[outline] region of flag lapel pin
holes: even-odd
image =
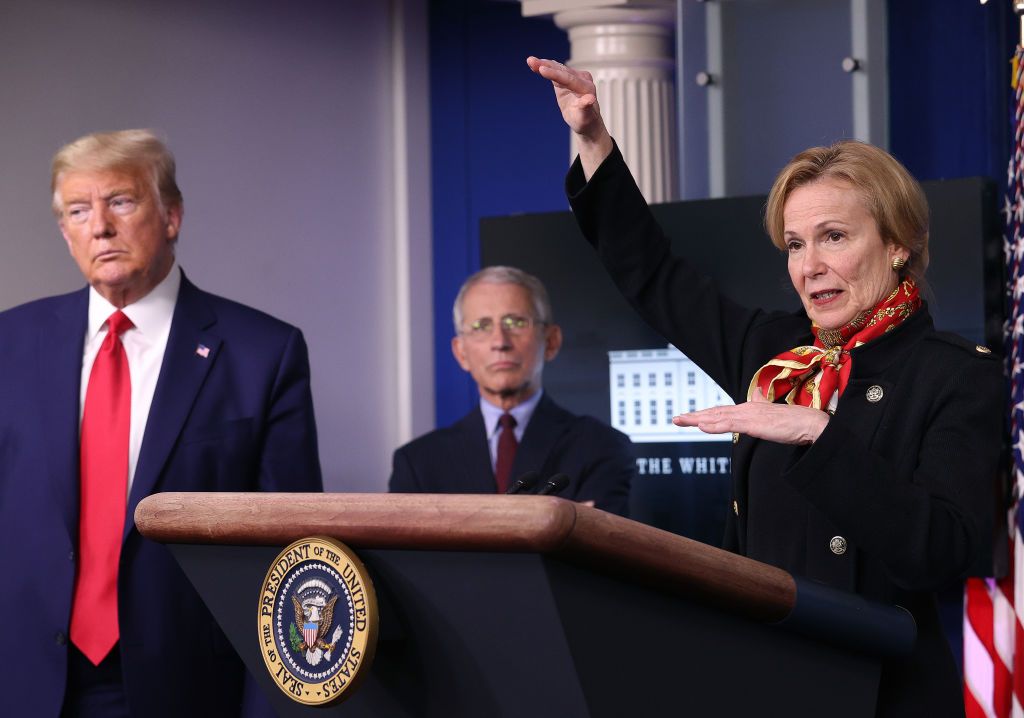
[[[205,345],[201,343],[197,345],[195,352],[198,356],[204,359],[208,358],[210,352],[210,348]]]

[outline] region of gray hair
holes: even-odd
[[[533,306],[536,320],[548,324],[553,323],[553,315],[547,291],[541,281],[536,277],[517,268],[509,266],[496,265],[483,268],[466,279],[456,296],[453,306],[453,322],[456,335],[460,332],[463,319],[462,305],[467,291],[478,283],[497,284],[511,284],[519,286],[526,290]]]
[[[159,198],[162,210],[172,207],[181,207],[183,203],[182,194],[176,182],[174,157],[163,141],[153,131],[146,129],[132,129],[112,132],[94,133],[79,138],[63,146],[53,158],[51,169],[51,189],[53,210],[59,217],[62,211],[62,204],[57,188],[62,174],[71,171],[94,170],[131,170],[140,171],[151,178],[155,195]]]

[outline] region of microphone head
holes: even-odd
[[[549,478],[542,488],[536,493],[539,495],[554,495],[559,493],[567,487],[570,482],[569,476],[563,473],[559,473]]]
[[[526,472],[515,480],[509,487],[505,493],[508,494],[515,494],[532,489],[540,479],[540,473],[534,469]]]

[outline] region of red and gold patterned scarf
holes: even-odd
[[[748,402],[752,397],[758,386],[770,402],[784,396],[788,404],[796,404],[829,411],[834,394],[836,399],[843,393],[849,378],[852,362],[850,350],[866,343],[895,328],[915,312],[921,305],[918,289],[913,281],[908,279],[901,282],[889,296],[873,308],[863,312],[846,325],[838,329],[828,330],[812,324],[815,341],[813,346],[798,346],[775,357],[754,374],[748,390]]]

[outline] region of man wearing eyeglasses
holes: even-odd
[[[576,416],[556,404],[542,389],[543,364],[556,358],[562,343],[561,327],[554,323],[546,290],[537,278],[513,267],[490,266],[469,277],[458,292],[453,309],[455,333],[451,346],[456,360],[473,378],[480,392],[480,405],[454,425],[428,433],[395,451],[389,490],[399,493],[504,493],[517,477],[534,470],[544,480],[561,473],[569,477],[569,484],[559,495],[615,513],[625,514],[635,465],[628,437],[591,417]]]

